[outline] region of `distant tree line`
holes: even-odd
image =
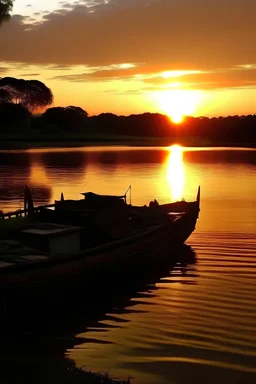
[[[87,112],[78,106],[58,107],[47,108],[43,114],[34,114],[40,108],[44,108],[53,102],[53,96],[51,90],[44,84],[37,80],[27,80],[5,77],[0,80],[0,135],[28,134],[39,139],[48,135],[57,141],[64,137],[78,137],[84,140],[123,140],[131,138],[139,138],[144,140],[156,138],[170,140],[170,143],[179,140],[181,144],[206,145],[256,145],[256,115],[219,117],[215,118],[199,117],[185,117],[183,122],[178,125],[172,123],[168,116],[156,113],[148,113],[126,116],[120,116],[110,113],[103,113],[96,116],[88,116]]]

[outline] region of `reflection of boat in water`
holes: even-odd
[[[99,342],[89,337],[90,330],[103,327],[106,332],[107,327],[104,321],[118,314],[117,318],[128,312],[131,314],[139,312],[134,307],[138,300],[132,300],[135,298],[143,301],[144,297],[148,297],[149,292],[153,295],[161,287],[160,283],[162,279],[169,276],[175,266],[175,261],[189,272],[191,265],[196,263],[196,256],[191,247],[185,245],[171,258],[167,259],[162,263],[157,264],[155,268],[145,269],[142,274],[134,270],[135,276],[139,273],[139,279],[131,279],[129,275],[118,275],[115,280],[106,278],[104,280],[97,279],[98,290],[87,290],[86,280],[80,286],[80,295],[76,294],[77,289],[70,289],[65,297],[65,304],[54,311],[54,316],[49,316],[49,312],[42,310],[36,316],[23,310],[16,316],[9,317],[8,328],[4,328],[5,335],[1,336],[1,360],[2,366],[0,375],[3,382],[35,382],[40,374],[41,382],[61,381],[67,382],[67,372],[72,366],[72,362],[63,358],[67,351],[88,341],[95,343]],[[83,333],[83,339],[76,336]],[[184,282],[190,278],[185,276]],[[19,359],[13,358],[19,355]]]
[[[34,208],[32,198],[27,188],[25,203],[28,208],[28,214],[30,222],[10,235],[8,239],[0,242],[1,279],[0,280],[3,302],[27,302],[50,297],[55,296],[59,299],[64,289],[69,290],[71,285],[76,286],[81,279],[86,279],[90,286],[107,275],[109,279],[122,273],[129,274],[160,262],[167,258],[181,246],[194,230],[198,216],[200,200],[200,189],[196,201],[190,203],[182,202],[160,205],[155,201],[148,207],[135,207],[127,203],[123,196],[101,196],[90,193],[85,195],[85,199],[76,201],[62,199],[54,203],[54,210],[43,207]]]
[[[193,249],[189,246],[185,244],[170,257],[155,265],[145,265],[145,268],[134,269],[131,274],[122,273],[112,278],[104,274],[99,275],[95,280],[95,284],[92,287],[90,279],[82,279],[72,285],[65,291],[65,295],[57,297],[49,296],[45,303],[35,298],[35,305],[29,312],[23,311],[24,303],[19,302],[13,310],[14,313],[19,313],[19,323],[16,316],[10,316],[11,313],[7,313],[8,321],[15,339],[17,334],[21,331],[30,334],[62,335],[67,334],[72,337],[85,331],[87,327],[94,327],[98,322],[108,318],[109,314],[114,312],[120,314],[133,311],[133,306],[138,304],[138,300],[135,301],[131,299],[139,299],[143,301],[143,297],[147,297],[148,293],[154,294],[157,289],[161,288],[161,282],[163,278],[169,277],[171,282],[173,271],[175,278],[174,282],[176,282],[177,272],[181,277],[181,283],[184,284],[190,283],[195,278],[194,269],[196,262],[196,255]],[[50,305],[52,315],[50,322],[49,317],[48,305]],[[65,348],[72,348],[74,345],[66,345]],[[34,313],[34,307],[39,310]]]

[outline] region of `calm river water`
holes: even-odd
[[[61,341],[66,357],[72,358],[79,367],[83,366],[96,371],[109,371],[115,376],[124,379],[133,375],[132,383],[145,384],[230,383],[256,383],[256,150],[185,148],[175,146],[167,148],[94,147],[70,149],[49,149],[0,152],[0,209],[7,211],[22,208],[22,191],[24,182],[31,187],[36,204],[45,204],[59,198],[62,191],[66,198],[79,198],[81,192],[90,191],[107,194],[123,194],[128,186],[132,185],[132,204],[148,204],[154,197],[161,203],[178,200],[183,197],[188,200],[195,199],[198,186],[201,185],[201,210],[196,232],[188,239],[190,262],[178,264],[173,268],[166,266],[157,274],[150,276],[144,281],[131,282],[130,292],[112,299],[101,313],[95,314],[94,320],[80,325],[77,336],[75,324],[71,336],[62,331]],[[53,334],[54,345],[60,343],[60,337]]]

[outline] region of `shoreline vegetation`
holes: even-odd
[[[94,116],[89,116],[85,110],[77,106],[57,107],[45,108],[53,103],[54,96],[51,90],[39,80],[28,80],[6,77],[0,79],[0,149],[25,149],[39,147],[49,147],[106,145],[167,146],[174,144],[190,147],[256,147],[256,114],[239,116],[199,117],[184,116],[182,121],[178,125],[172,121],[169,116],[158,113],[152,113],[132,114],[128,116],[118,115],[111,113],[104,113]],[[46,110],[40,114],[34,114],[40,109]]]
[[[217,147],[241,148],[256,149],[256,138],[254,142],[249,140],[238,141],[234,138],[229,140],[217,141],[196,136],[192,136],[175,135],[175,137],[169,136],[164,137],[148,136],[108,135],[91,135],[78,133],[78,134],[61,133],[55,134],[41,134],[30,132],[31,133],[3,134],[0,133],[0,151],[5,150],[21,150],[41,148],[52,148],[56,147],[60,148],[64,148],[98,146],[119,146],[162,147],[160,146],[167,147],[176,144],[178,144],[184,147]],[[256,131],[256,124],[255,126],[255,133]]]
[[[138,140],[128,141],[89,141],[91,142],[85,141],[40,141],[24,142],[20,141],[12,142],[6,142],[0,143],[0,151],[31,150],[35,149],[58,148],[67,148],[100,147],[119,147],[123,146],[128,147],[168,147],[174,145],[180,145],[187,148],[231,148],[246,149],[250,150],[256,149],[256,144],[245,144],[241,145],[229,143],[222,144],[216,145],[200,143],[183,144],[181,141],[170,142],[153,142],[149,141],[145,143],[138,138]]]
[[[10,358],[10,356],[4,359],[5,364],[1,372],[1,379],[7,383],[14,383],[18,382],[21,383],[34,384],[38,382],[38,376],[40,372],[40,383],[57,384],[132,384],[130,376],[125,380],[114,377],[108,372],[94,372],[88,369],[88,367],[84,366],[80,368],[71,360],[65,357],[60,357],[54,358],[48,357],[42,356],[38,356],[38,360],[34,360],[32,365],[27,356],[21,359],[16,365],[16,369],[13,371],[13,364]]]
[[[169,146],[175,144],[179,144],[186,147],[233,147],[256,148],[256,115],[215,118],[204,118],[184,117],[184,121],[176,126],[166,115],[146,113],[140,115],[120,116],[107,113],[89,117],[85,112],[77,111],[76,107],[60,108],[51,108],[41,115],[33,115],[27,111],[25,120],[15,112],[18,106],[20,112],[21,105],[17,104],[8,105],[8,114],[0,105],[0,150],[25,149],[48,147],[68,147],[121,145],[130,146]],[[50,113],[50,118],[48,111],[58,109]],[[72,108],[72,112],[66,110]]]
[[[168,147],[177,144],[186,147],[194,147],[203,148],[207,147],[216,148],[233,148],[256,149],[256,142],[244,142],[240,143],[236,142],[221,142],[217,143],[209,140],[205,140],[192,137],[182,138],[177,137],[175,140],[173,138],[141,137],[114,137],[116,136],[104,137],[82,136],[81,135],[60,137],[53,136],[39,137],[30,135],[29,137],[8,135],[9,136],[0,136],[0,151],[9,150],[22,150],[48,148],[70,148],[87,147],[100,146],[105,147],[109,146],[152,147]]]
[[[63,372],[63,380],[60,382],[63,384],[99,384],[131,384],[131,381],[129,376],[127,380],[121,380],[114,378],[113,379],[109,373],[96,372],[96,373],[89,370],[86,370],[83,366],[82,368],[78,368],[74,365],[76,364],[71,364],[69,369]],[[59,376],[58,379],[59,381]],[[55,383],[57,382],[56,380]]]

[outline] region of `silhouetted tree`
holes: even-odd
[[[80,107],[74,106],[67,106],[69,107],[64,108],[68,111],[72,113],[74,113],[78,115],[79,115],[84,118],[84,117],[88,117],[88,113]]]
[[[37,80],[30,80],[18,79],[10,77],[5,77],[0,79],[0,89],[3,95],[5,93],[5,99],[8,98],[11,102],[16,104],[20,104],[24,107],[32,111],[40,107],[44,107],[53,103],[53,95],[50,89],[46,85],[41,82]]]
[[[13,1],[11,0],[0,0],[0,24],[4,21],[8,20],[10,17],[10,12],[12,9],[13,5]]]
[[[79,107],[71,106],[66,107],[55,107],[47,109],[42,116],[43,123],[58,126],[59,128],[70,132],[84,129],[87,125],[88,119],[88,113]]]
[[[5,89],[1,89],[0,87],[0,103],[10,102],[11,101],[10,94]]]
[[[21,104],[14,104],[10,102],[2,102],[0,105],[0,134],[12,132],[18,133],[19,132],[24,132],[30,128],[30,118],[31,114],[28,109]]]

